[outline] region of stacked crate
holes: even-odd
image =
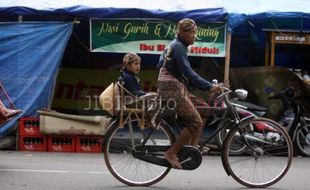
[[[18,145],[18,149],[21,151],[46,151],[47,149],[47,136],[40,133],[39,124],[39,120],[38,118],[30,117],[24,117],[20,119],[18,133],[19,131]]]
[[[103,135],[81,135],[59,134],[53,134],[45,135],[40,133],[40,126],[38,118],[30,117],[24,117],[20,119],[19,126],[19,140],[18,147],[20,151],[37,151],[60,152],[68,152],[91,153],[97,153],[101,152],[101,143],[103,139]]]
[[[48,135],[48,151],[51,152],[75,152],[76,143],[75,138],[76,140],[75,136],[71,135]]]
[[[94,135],[78,135],[80,136],[76,136],[76,152],[87,153],[96,153],[101,152],[101,143],[103,139],[103,137],[102,136]]]

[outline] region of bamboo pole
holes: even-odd
[[[230,58],[231,42],[231,33],[228,33],[226,37],[226,54],[225,59],[224,76],[224,84],[225,86],[229,86],[229,76],[230,62]]]

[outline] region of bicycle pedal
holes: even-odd
[[[203,155],[209,154],[208,153],[210,150],[211,149],[205,146],[203,148],[202,146],[201,153]]]

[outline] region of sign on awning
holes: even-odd
[[[174,39],[177,23],[165,20],[125,19],[90,19],[90,47],[92,52],[117,52],[121,53],[132,52],[150,54],[161,54],[167,45]],[[226,27],[225,23],[217,23],[199,24],[198,22],[198,29],[195,43],[189,47],[189,55],[197,56],[216,57],[225,57],[225,45]]]

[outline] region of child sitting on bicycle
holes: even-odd
[[[156,94],[153,92],[145,93],[141,88],[140,81],[141,81],[139,77],[137,76],[140,72],[141,60],[140,56],[133,52],[130,52],[125,55],[123,59],[123,66],[121,72],[121,76],[119,77],[119,81],[122,81],[125,89],[129,91],[131,94],[130,98],[131,100],[134,98],[145,96],[146,100],[146,114],[147,126],[150,122],[154,128],[157,124],[157,120],[158,110],[154,108],[156,107],[149,107],[148,103],[152,103],[156,102],[155,100],[151,100]],[[133,94],[134,97],[132,97]],[[128,95],[127,98],[128,100]]]

